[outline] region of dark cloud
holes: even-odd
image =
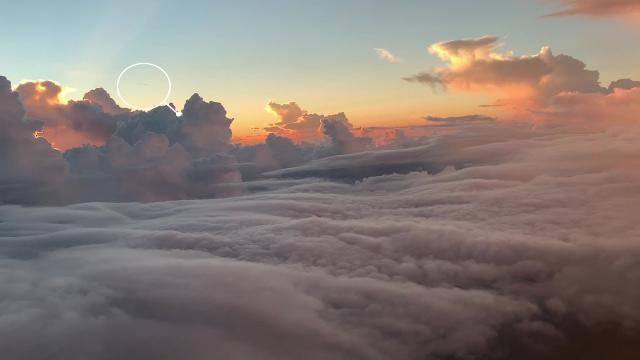
[[[434,91],[440,88],[446,89],[446,84],[443,80],[439,75],[426,72],[422,72],[415,75],[408,77],[403,78],[405,81],[421,83],[426,85],[431,86]]]
[[[348,124],[344,119],[338,118],[327,118],[322,120],[322,129],[324,134],[329,138],[331,143],[337,150],[339,154],[347,154],[365,151],[373,147],[373,140],[368,137],[358,137],[353,134]]]
[[[178,118],[173,111],[164,106],[145,112],[132,113],[119,122],[117,131],[104,146],[79,148],[66,151],[65,156],[71,167],[76,190],[73,195],[77,197],[74,201],[86,201],[100,195],[100,200],[131,201],[156,201],[176,199],[205,198],[234,195],[238,193],[238,188],[226,189],[217,185],[242,182],[235,158],[228,154],[232,147],[230,143],[231,132],[229,127],[233,119],[227,118],[225,109],[218,103],[205,101],[195,93],[185,104],[182,117]],[[95,196],[91,189],[97,183],[102,184],[104,190]]]
[[[608,88],[609,92],[613,92],[617,89],[629,90],[640,87],[640,81],[635,81],[631,79],[621,79],[611,83]]]
[[[278,164],[278,168],[286,168],[300,165],[305,162],[304,156],[301,149],[290,139],[273,134],[269,134],[266,139],[265,142],[273,158]]]
[[[53,150],[48,142],[40,137],[34,137],[34,133],[40,130],[41,123],[24,120],[25,111],[20,101],[17,93],[12,91],[10,82],[4,77],[0,77],[0,203],[22,203],[27,204],[40,203],[43,199],[50,201],[57,198],[59,190],[55,188],[60,185],[67,171],[67,165],[57,151]]]

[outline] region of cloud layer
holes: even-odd
[[[640,265],[637,218],[640,189],[638,127],[579,133],[565,129],[532,129],[513,124],[496,123],[485,129],[464,123],[458,131],[438,137],[411,152],[450,167],[436,175],[420,172],[373,177],[350,185],[309,178],[283,188],[227,199],[115,204],[93,203],[54,208],[0,207],[0,285],[4,291],[0,309],[0,349],[8,358],[99,359],[212,359],[295,359],[312,354],[313,359],[423,359],[596,358],[603,353],[618,359],[632,359],[637,348],[640,319],[638,280]],[[409,157],[383,151],[348,155],[377,158],[378,166],[394,166],[393,159]],[[344,161],[344,156],[324,159],[326,166]]]

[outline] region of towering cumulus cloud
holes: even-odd
[[[551,14],[551,16],[559,16],[582,15],[598,16],[621,15],[627,15],[631,13],[640,13],[640,3],[636,0],[551,0],[565,6],[565,9]]]

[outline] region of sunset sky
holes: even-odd
[[[499,115],[504,109],[477,107],[493,102],[497,96],[489,92],[437,91],[401,79],[444,65],[443,61],[426,50],[430,45],[442,41],[473,38],[489,35],[500,37],[500,52],[512,51],[516,56],[536,54],[542,46],[549,46],[555,54],[568,54],[586,63],[588,69],[600,71],[603,85],[620,78],[639,78],[640,34],[637,18],[585,16],[544,17],[566,8],[560,1],[524,0],[500,1],[459,0],[442,2],[421,0],[395,1],[365,0],[343,1],[246,0],[234,1],[123,1],[94,2],[64,1],[40,2],[35,8],[30,0],[3,5],[3,46],[0,69],[14,84],[27,79],[54,80],[68,90],[67,99],[79,99],[88,90],[102,86],[115,98],[115,79],[124,67],[137,62],[153,62],[166,69],[173,81],[171,100],[181,107],[194,90],[205,98],[221,102],[235,120],[232,126],[235,137],[265,133],[261,129],[275,120],[264,108],[269,101],[280,103],[296,102],[311,113],[330,114],[345,112],[355,127],[390,125],[422,124],[424,116],[452,116],[473,113]],[[385,49],[399,60],[382,59],[375,49]],[[151,96],[143,90],[139,97]]]
[[[4,360],[514,360],[640,360],[640,0],[254,0],[218,1],[154,0],[98,1],[2,0],[0,48],[0,357]],[[167,103],[158,106],[168,87],[163,68],[174,86]]]

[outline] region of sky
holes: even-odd
[[[500,109],[477,108],[492,101],[488,94],[461,92],[433,92],[429,88],[406,82],[402,78],[443,65],[441,60],[427,52],[427,46],[442,41],[491,35],[501,37],[502,51],[513,50],[516,55],[536,54],[542,46],[550,46],[555,53],[567,53],[586,63],[588,68],[600,71],[603,84],[623,77],[640,78],[636,60],[640,55],[640,35],[633,21],[585,16],[569,17],[544,17],[562,8],[559,4],[535,0],[483,1],[480,7],[476,0],[430,1],[302,1],[280,0],[267,1],[120,1],[98,2],[72,1],[35,1],[13,2],[3,5],[3,23],[6,30],[1,36],[3,48],[0,64],[3,74],[16,83],[29,79],[53,80],[72,90],[65,96],[78,99],[88,90],[102,86],[122,105],[115,95],[115,80],[122,69],[136,62],[151,62],[162,66],[174,81],[170,100],[180,106],[196,91],[205,98],[221,102],[235,121],[231,126],[235,136],[263,134],[262,128],[273,122],[273,116],[263,109],[268,102],[287,103],[293,101],[311,113],[329,114],[345,112],[355,127],[421,124],[424,116],[453,116],[480,112],[494,116]],[[131,90],[128,96],[153,104],[158,94],[145,87]],[[375,49],[386,49],[401,60],[395,64],[380,59]]]
[[[640,2],[636,0],[376,1],[275,1],[13,2],[0,7],[0,264],[0,353],[5,359],[266,360],[416,360],[523,359],[637,360],[640,352],[640,128]],[[160,65],[172,79],[171,106],[153,106],[167,91],[165,75],[153,67],[137,66],[122,76],[122,70],[142,61]],[[118,98],[117,79],[121,93],[135,108]]]

